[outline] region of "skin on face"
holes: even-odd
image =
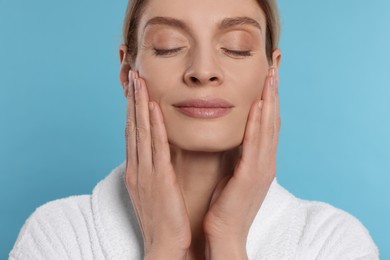
[[[147,5],[141,17],[138,29],[138,53],[133,70],[138,70],[140,75],[146,82],[150,99],[158,103],[161,108],[170,144],[184,150],[216,152],[225,151],[241,145],[250,108],[255,100],[260,99],[264,84],[270,65],[267,61],[265,43],[265,16],[258,4],[252,0],[186,0],[150,0]],[[234,106],[230,113],[222,117],[211,119],[190,118],[181,113],[172,105],[181,101],[194,98],[205,99],[220,98],[230,102]],[[173,18],[180,21],[185,27],[159,21],[147,25],[148,21],[156,17]],[[236,24],[226,23],[228,18],[246,17],[244,21],[254,20],[259,24],[260,29],[252,23]],[[220,25],[223,20],[226,26],[222,29]],[[155,50],[174,50],[168,52]]]

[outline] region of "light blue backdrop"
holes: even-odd
[[[23,223],[36,207],[48,201],[70,195],[90,193],[95,184],[124,160],[124,134],[125,103],[118,80],[119,61],[117,48],[121,42],[121,29],[126,1],[98,1],[0,0],[0,242],[0,259],[5,259]],[[390,101],[389,75],[390,69],[390,2],[386,0],[368,1],[348,1],[330,0],[324,1],[280,0],[283,30],[281,45],[283,55],[280,85],[282,125],[278,158],[278,180],[293,193],[303,198],[326,201],[355,215],[366,225],[380,249],[383,259],[390,259],[389,231],[390,207]]]

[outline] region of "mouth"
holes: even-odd
[[[218,118],[226,115],[231,112],[234,107],[232,104],[225,100],[221,99],[192,99],[188,100],[184,100],[173,105],[178,111],[187,116],[194,118],[198,118],[209,119]]]

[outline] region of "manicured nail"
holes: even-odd
[[[272,67],[271,70],[271,76],[274,77],[276,73],[274,72],[276,71],[275,68]]]
[[[128,97],[130,96],[131,90],[131,84],[130,71],[128,74],[128,80],[123,82],[123,88],[125,92],[125,96]]]
[[[136,79],[138,79],[139,78],[138,71],[135,71],[134,69],[133,73],[133,77]]]
[[[140,85],[140,80],[137,78],[134,79],[134,84],[135,92],[138,92],[139,91],[141,86]]]
[[[129,76],[128,74],[128,79],[121,82],[121,84],[124,90],[126,91],[127,90],[126,87],[128,86],[129,82]]]
[[[122,81],[122,86],[124,93],[125,97],[128,97],[129,93],[129,88],[128,90],[129,82],[127,81],[123,82]]]
[[[261,109],[263,104],[263,102],[264,101],[260,100],[258,102],[258,108]]]
[[[271,76],[270,81],[270,87],[272,87],[273,88],[275,83],[275,79],[274,76]]]
[[[149,102],[149,110],[152,111],[153,111],[154,107],[154,106],[153,102]]]
[[[138,72],[137,71],[133,71],[133,75],[132,73],[134,79],[137,78],[138,78]]]

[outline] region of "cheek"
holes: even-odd
[[[257,68],[261,69],[254,71],[253,69],[249,69],[241,73],[240,82],[238,91],[235,89],[235,95],[237,98],[238,105],[237,108],[236,120],[235,125],[239,127],[240,131],[237,131],[241,138],[244,134],[245,128],[250,110],[254,102],[258,100],[262,99],[262,94],[264,89],[265,81],[267,75],[268,69],[267,65],[263,64],[256,64]]]
[[[241,78],[242,82],[241,84],[240,93],[237,93],[241,100],[240,101],[244,103],[252,104],[256,99],[261,99],[265,84],[265,80],[267,75],[268,69],[268,67],[264,66],[264,68],[260,70],[255,71],[251,70],[248,70],[247,74],[243,73],[241,73],[242,77]]]
[[[175,85],[173,79],[177,77],[172,73],[177,73],[177,69],[171,64],[164,63],[164,64],[157,62],[155,58],[151,57],[141,57],[137,59],[136,68],[139,72],[140,77],[145,79],[150,99],[160,104],[163,98],[172,91]]]

